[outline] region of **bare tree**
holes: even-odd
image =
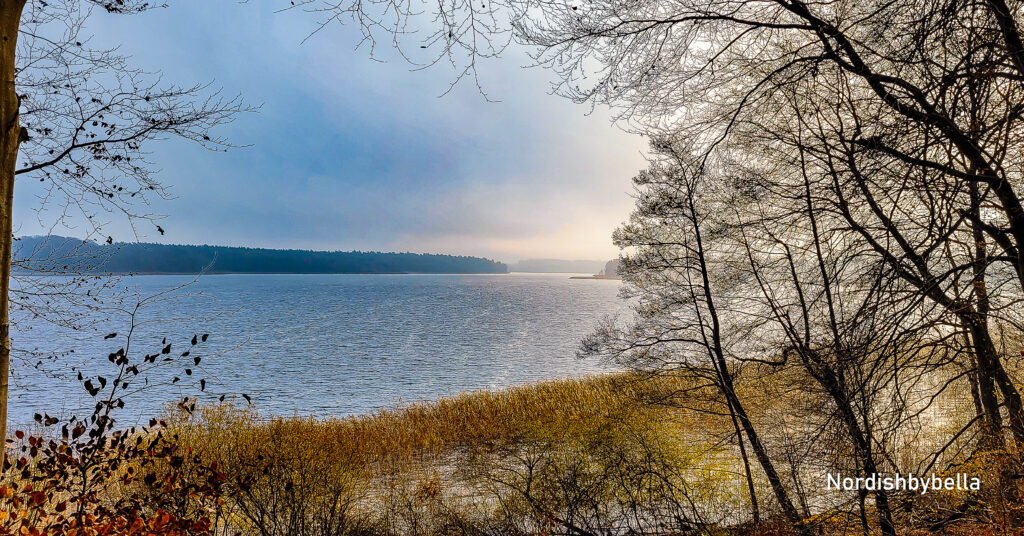
[[[102,236],[106,214],[121,215],[135,228],[138,223],[148,221],[162,234],[162,229],[145,209],[148,197],[166,195],[143,148],[150,142],[170,136],[191,140],[211,150],[223,150],[232,146],[210,130],[231,120],[236,113],[250,109],[237,98],[223,98],[205,86],[180,86],[164,83],[158,75],[131,66],[127,57],[114,50],[93,49],[85,32],[86,20],[96,12],[114,15],[130,15],[161,6],[135,0],[11,0],[0,4],[0,71],[4,81],[0,93],[0,145],[2,152],[0,190],[0,247],[0,438],[6,434],[7,397],[11,349],[10,328],[12,238],[13,222],[12,208],[15,179],[45,181],[48,193],[42,200],[41,212],[57,214],[51,226],[85,222],[86,238]],[[61,294],[65,291],[51,287],[46,292]]]
[[[801,518],[789,497],[800,497],[804,517],[809,515],[796,471],[801,459],[792,459],[780,445],[765,445],[746,408],[758,404],[740,394],[735,378],[743,374],[747,382],[765,389],[780,381],[809,399],[808,406],[786,410],[806,460],[849,474],[872,476],[932,467],[980,421],[966,418],[960,432],[920,447],[923,453],[907,455],[911,437],[937,412],[936,401],[956,396],[954,387],[967,377],[980,407],[985,405],[978,385],[988,379],[989,396],[995,396],[997,381],[977,367],[971,330],[955,312],[931,297],[876,248],[894,240],[878,235],[877,221],[857,219],[874,211],[858,204],[871,198],[866,194],[844,203],[846,192],[836,190],[834,170],[811,164],[809,141],[793,146],[772,136],[775,159],[765,159],[764,139],[744,138],[747,144],[723,145],[713,154],[694,153],[688,144],[667,137],[652,145],[655,158],[651,168],[634,179],[639,191],[636,211],[614,237],[624,250],[622,261],[626,296],[636,299],[636,321],[628,327],[605,326],[583,343],[586,355],[608,355],[631,368],[654,373],[682,371],[725,400],[722,415],[731,416],[746,437],[789,521],[799,528]],[[915,198],[929,199],[929,189],[909,189],[900,193],[902,209],[918,210],[916,223],[945,238],[965,238],[942,243],[943,262],[977,250],[970,226],[948,229],[949,211],[915,206]],[[866,532],[872,516],[883,534],[897,533],[889,491],[873,489],[874,515],[869,516],[861,494],[860,511]],[[940,291],[967,297],[977,292],[980,270],[970,270],[970,260],[963,277],[941,282]],[[813,129],[797,121],[784,135],[804,135]],[[780,477],[779,460],[788,460],[792,481]],[[1017,303],[1010,296],[998,317],[1003,319]],[[1002,432],[985,427],[987,440],[999,439]],[[684,396],[692,401],[701,393],[695,389]],[[983,441],[981,448],[997,446]]]
[[[619,269],[627,283],[627,295],[639,299],[636,308],[638,321],[626,330],[608,324],[584,341],[582,355],[605,355],[632,368],[653,373],[683,373],[696,379],[715,393],[725,407],[720,411],[734,422],[742,455],[746,465],[746,441],[762,470],[787,521],[803,533],[808,533],[781,474],[737,390],[735,376],[743,360],[736,357],[742,342],[738,332],[728,328],[738,302],[736,296],[723,292],[728,284],[711,273],[721,268],[718,261],[722,253],[717,236],[725,230],[711,216],[719,207],[701,163],[669,142],[659,140],[653,145],[660,158],[634,180],[640,190],[636,211],[629,222],[615,233],[616,244],[633,252],[623,258]],[[757,516],[757,499],[748,473],[748,487],[753,515]]]
[[[1024,403],[996,345],[992,322],[1016,322],[1008,306],[1024,292],[1024,207],[1020,194],[1024,156],[1020,127],[1024,102],[1024,54],[1018,20],[1022,3],[992,0],[937,3],[839,0],[813,4],[798,0],[685,0],[667,3],[640,3],[617,0],[506,0],[477,4],[455,0],[428,2],[308,0],[296,6],[324,14],[324,22],[356,22],[370,46],[386,39],[423,65],[445,61],[473,73],[479,60],[501,52],[506,38],[531,46],[537,63],[558,73],[557,91],[578,102],[606,103],[619,111],[617,116],[644,134],[668,133],[688,140],[703,159],[719,148],[760,142],[764,158],[783,158],[798,151],[813,174],[823,168],[835,178],[829,195],[840,196],[834,206],[880,258],[921,295],[941,306],[967,334],[977,367],[975,382],[990,429],[1002,428],[1001,406],[1016,441],[1024,441]],[[796,125],[811,132],[807,139],[796,138]],[[778,152],[772,144],[781,141],[788,147]],[[423,58],[415,55],[417,45],[427,51]]]

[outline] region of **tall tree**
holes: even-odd
[[[118,213],[133,223],[148,221],[162,233],[149,214],[137,208],[146,206],[147,196],[165,194],[152,165],[145,160],[144,145],[167,136],[186,138],[212,150],[224,150],[231,145],[210,130],[231,120],[236,113],[249,109],[237,98],[222,98],[205,86],[178,86],[162,83],[158,76],[133,67],[116,49],[95,49],[88,44],[87,20],[97,12],[113,15],[134,15],[159,6],[136,0],[5,0],[0,3],[0,74],[3,78],[0,93],[0,297],[0,438],[6,437],[7,406],[11,349],[10,332],[13,201],[16,177],[48,183],[43,209],[56,207],[57,223],[84,222],[89,236],[102,236],[104,221],[98,214]]]
[[[632,252],[623,259],[620,267],[629,295],[637,299],[636,311],[640,320],[626,330],[608,324],[584,341],[582,355],[608,355],[623,365],[650,373],[683,374],[709,386],[737,428],[740,449],[746,463],[745,441],[765,476],[786,520],[802,533],[810,533],[794,503],[777,463],[747,409],[748,404],[738,392],[736,373],[745,361],[736,350],[742,344],[737,332],[729,328],[735,321],[736,298],[722,292],[721,266],[717,261],[721,254],[716,237],[724,231],[712,214],[721,208],[700,162],[668,141],[658,140],[652,144],[657,157],[651,168],[636,177],[633,182],[640,188],[636,209],[628,223],[615,232],[616,244]],[[748,482],[752,514],[759,516],[754,486]]]
[[[11,345],[9,305],[11,262],[13,243],[13,198],[17,158],[20,143],[28,134],[21,126],[19,118],[20,107],[15,81],[18,42],[20,23],[25,0],[10,0],[0,5],[0,75],[2,79],[0,90],[0,440],[6,440],[7,405],[9,386]]]

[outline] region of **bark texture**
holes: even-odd
[[[15,85],[15,69],[18,31],[25,0],[0,0],[0,85],[0,163],[0,438],[6,439],[7,429],[8,398],[11,344],[10,340],[9,299],[12,248],[13,208],[13,194],[18,150],[24,134],[19,121],[19,100]]]

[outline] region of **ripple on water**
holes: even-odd
[[[194,333],[211,333],[210,341],[197,354],[205,357],[194,376],[208,379],[205,398],[212,399],[224,393],[249,393],[263,414],[337,416],[363,413],[405,401],[428,400],[466,390],[496,388],[608,369],[599,363],[574,358],[579,341],[606,315],[627,316],[626,306],[617,296],[617,280],[570,280],[566,274],[451,275],[234,275],[203,276],[173,299],[142,311],[144,321],[133,339],[133,347],[144,353],[156,351],[165,336],[179,354]],[[74,364],[94,373],[110,373],[106,356],[121,343],[101,339],[104,333],[126,331],[126,318],[104,318],[93,337],[73,344],[66,333],[42,322],[22,322],[13,335],[16,347],[63,351],[74,345],[75,355],[47,368],[64,373]],[[65,416],[91,402],[76,382],[53,378],[16,361],[10,411],[13,423],[27,423],[36,411]],[[199,387],[177,385],[152,389],[132,399],[123,421],[160,412],[161,407],[183,395],[196,396]],[[190,281],[186,276],[136,276],[123,281],[145,297]],[[171,370],[153,377],[170,380]]]

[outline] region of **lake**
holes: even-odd
[[[569,279],[569,274],[433,275],[236,275],[206,275],[178,290],[151,300],[138,311],[128,354],[136,358],[161,351],[165,337],[174,357],[188,350],[202,361],[187,375],[181,360],[147,373],[152,386],[129,398],[121,423],[154,416],[177,397],[203,395],[204,400],[247,393],[262,415],[340,416],[364,413],[406,402],[433,399],[467,390],[494,389],[541,380],[610,370],[609,365],[574,357],[580,340],[605,316],[627,317],[627,305],[617,296],[619,281]],[[113,379],[117,370],[106,357],[123,345],[131,323],[128,313],[81,313],[82,321],[92,326],[86,335],[73,333],[37,319],[19,318],[11,334],[15,348],[39,353],[68,352],[50,358],[34,356],[13,361],[10,412],[12,423],[27,423],[37,411],[65,417],[93,404],[70,368]],[[154,296],[193,281],[189,276],[150,275],[119,278],[117,285],[140,297]],[[209,341],[190,349],[192,335],[210,333]],[[199,378],[207,380],[205,393],[200,393]],[[119,336],[106,340],[103,336],[114,331]]]

